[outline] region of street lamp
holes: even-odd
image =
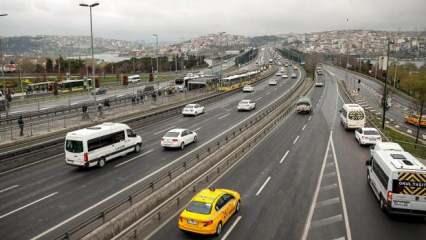
[[[389,69],[389,59],[390,45],[394,43],[392,42],[394,41],[388,40],[387,45],[387,59],[386,66],[387,64],[386,73],[386,77],[385,81],[383,98],[382,102],[383,108],[382,125],[382,129],[386,128],[385,127],[385,119],[387,100],[387,84],[389,76],[388,77]]]
[[[156,62],[157,76],[159,71],[159,67],[158,52],[158,34],[153,34],[152,36],[156,38],[156,52],[155,50],[156,56]]]
[[[95,64],[94,55],[93,38],[93,33],[92,16],[92,8],[97,6],[100,4],[98,3],[88,4],[82,3],[80,4],[78,4],[82,7],[88,7],[90,10],[90,23],[91,41],[91,49],[92,67],[92,87],[94,83],[95,85]],[[95,103],[96,101],[96,94],[94,94],[95,98]],[[89,87],[88,89],[90,89]]]
[[[1,57],[0,63],[3,80],[3,93],[5,101],[5,106],[6,118],[8,115],[8,99],[6,95],[6,81],[4,77],[4,69],[3,58],[3,54],[1,40],[0,38],[0,59]],[[4,17],[9,15],[6,13],[2,14],[0,14],[0,17]]]

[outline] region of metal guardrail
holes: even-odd
[[[195,166],[214,153],[222,147],[230,144],[232,140],[240,136],[259,122],[265,119],[269,114],[277,109],[285,103],[289,101],[288,97],[293,95],[300,87],[303,83],[303,79],[302,76],[298,83],[292,86],[286,93],[286,94],[257,113],[252,117],[234,128],[228,131],[226,135],[221,136],[217,141],[212,141],[203,148],[195,152],[187,159],[169,166],[146,183],[140,186],[137,190],[122,198],[113,204],[105,208],[101,211],[91,216],[65,232],[53,239],[79,239],[81,238],[125,210],[134,205],[136,202],[146,198],[163,186],[171,182],[187,170]],[[282,113],[288,113],[292,110],[290,109]]]

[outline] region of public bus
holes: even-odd
[[[58,83],[59,90],[62,92],[74,91],[78,91],[85,90],[89,87],[89,89],[92,85],[92,80],[90,79],[79,79],[77,80],[64,80]]]

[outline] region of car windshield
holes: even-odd
[[[65,146],[66,144],[66,150],[69,152],[75,153],[79,153],[83,152],[83,145],[81,141],[69,140],[67,140]]]
[[[187,109],[191,109],[195,107],[191,105],[192,106],[188,106],[184,107]]]
[[[179,136],[179,132],[168,132],[163,136],[166,137],[178,137]]]
[[[209,214],[211,210],[211,204],[209,203],[195,201],[191,201],[186,210],[194,213],[205,214]]]
[[[379,135],[377,131],[373,130],[365,130],[364,133],[364,135]]]
[[[249,101],[243,100],[245,101],[240,101],[240,104],[249,104]]]

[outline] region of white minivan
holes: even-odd
[[[65,152],[65,158],[66,164],[81,167],[89,167],[96,166],[103,167],[107,161],[120,156],[123,156],[131,152],[140,152],[142,145],[142,138],[133,131],[128,125],[120,123],[104,123],[95,126],[77,130],[67,133],[64,146]]]
[[[345,129],[355,129],[362,128],[365,126],[366,118],[364,110],[360,105],[356,104],[344,104],[341,110],[340,111],[340,116],[341,122]]]
[[[388,143],[378,143],[375,148],[371,151],[371,158],[366,162],[367,168],[367,181],[373,191],[374,195],[378,199],[380,208],[391,214],[406,215],[410,215],[426,217],[426,167],[411,154],[402,150],[398,144],[393,144],[390,149]],[[384,147],[379,146],[384,144]]]

